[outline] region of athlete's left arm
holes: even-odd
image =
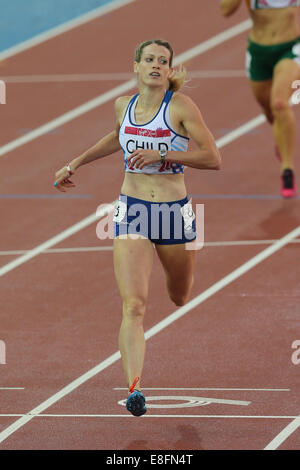
[[[219,170],[221,166],[221,158],[214,139],[211,133],[207,127],[198,108],[192,100],[185,95],[180,94],[176,94],[172,100],[172,116],[175,117],[176,122],[180,123],[197,145],[198,149],[194,151],[168,151],[165,162],[175,163],[199,169],[210,169]],[[143,149],[138,148],[127,159],[129,166],[135,167],[141,169],[147,165],[154,163],[160,162],[160,157],[157,150]]]
[[[172,163],[176,163],[199,169],[212,169],[219,170],[221,166],[221,156],[211,132],[206,125],[199,109],[193,101],[187,95],[178,94],[174,102],[174,110],[173,112],[175,116],[193,140],[197,144],[198,149],[194,151],[183,152],[179,151],[174,151],[168,152],[166,160]]]

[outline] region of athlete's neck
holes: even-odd
[[[150,89],[149,87],[145,88],[140,88],[137,106],[138,109],[143,110],[147,109],[148,111],[152,109],[154,110],[158,108],[160,106],[163,99],[165,95],[165,90],[160,88],[154,88]]]

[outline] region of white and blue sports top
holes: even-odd
[[[247,2],[251,10],[264,9],[275,9],[291,7],[295,7],[299,5],[299,0],[247,0]]]
[[[162,164],[159,162],[144,166],[141,170],[135,167],[130,168],[127,162],[127,158],[137,149],[146,149],[174,151],[181,151],[186,152],[188,148],[189,139],[179,134],[172,129],[170,118],[170,102],[174,92],[167,90],[160,107],[157,113],[152,120],[144,124],[136,124],[135,119],[135,109],[138,99],[138,94],[132,97],[127,107],[119,133],[119,140],[123,153],[125,168],[125,172],[135,173],[158,174],[184,174],[184,166],[176,163],[165,162]]]

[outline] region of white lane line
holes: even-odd
[[[190,60],[215,47],[234,37],[247,31],[251,28],[252,22],[249,18],[228,29],[203,42],[197,45],[183,53],[177,56],[176,60],[174,60],[174,65],[185,63]]]
[[[113,246],[102,246],[98,247],[87,247],[69,248],[65,248],[47,249],[41,252],[41,254],[70,253],[82,252],[87,253],[85,252],[111,251],[113,250]],[[7,251],[0,251],[0,256],[3,255],[3,256],[12,255],[19,255],[27,253],[31,250],[9,250]]]
[[[290,423],[263,449],[266,450],[275,450],[295,431],[300,427],[300,416],[294,416],[295,419]]]
[[[23,390],[26,388],[22,387],[0,387],[0,390]]]
[[[141,417],[144,418],[203,418],[224,419],[222,418],[231,419],[291,419],[296,417],[294,416],[258,415],[197,415],[199,414],[191,415],[183,415],[177,414],[173,415],[169,414],[147,414]],[[29,414],[0,414],[0,417],[20,417],[24,418],[29,416],[31,420],[34,416],[34,418],[115,418],[134,418],[134,416],[127,414],[35,414],[37,415]]]
[[[134,74],[129,72],[109,72],[105,73],[75,74],[64,74],[42,75],[25,75],[5,76],[1,76],[1,79],[6,83],[24,84],[25,83],[39,83],[62,82],[76,82],[99,81],[119,81],[128,80],[134,78]],[[187,79],[200,78],[232,78],[236,77],[238,78],[242,77],[247,78],[245,70],[201,70],[197,71],[187,71]]]
[[[33,258],[37,256],[50,247],[55,245],[81,230],[107,214],[112,210],[112,206],[116,201],[112,203],[104,206],[95,213],[94,213],[53,237],[44,242],[33,249],[28,251],[21,256],[0,268],[0,277],[4,275]]]
[[[183,391],[181,390],[192,391],[203,390],[220,391],[277,391],[290,391],[290,389],[279,389],[257,388],[176,388],[166,388],[148,387],[143,387],[143,390],[162,390],[166,391],[173,390]],[[115,390],[128,390],[128,388],[122,387],[116,387],[112,389]]]
[[[210,247],[214,247],[235,246],[245,246],[266,245],[270,245],[275,243],[279,239],[273,239],[271,240],[246,240],[228,241],[204,242],[204,246]],[[291,244],[295,244],[300,243],[300,239],[295,239],[290,242]]]
[[[226,135],[217,140],[217,144],[219,148],[224,146],[230,143],[242,135],[243,135],[249,132],[255,128],[266,122],[266,117],[262,114],[261,114],[249,121],[244,124]]]
[[[0,156],[4,155],[39,137],[40,137],[53,130],[88,112],[105,103],[127,92],[135,86],[136,80],[132,79],[130,81],[118,86],[99,96],[71,110],[41,126],[14,140],[0,147]]]
[[[127,92],[136,86],[136,79],[134,78],[83,104],[46,123],[34,130],[0,147],[0,157],[23,145],[59,127],[109,101]],[[252,24],[250,20],[246,20],[233,27],[226,30],[207,40],[177,56],[174,61],[175,66],[190,60],[207,51],[248,30]]]
[[[187,78],[202,78],[200,79],[209,78],[247,78],[247,75],[245,69],[242,69],[238,70],[203,70],[187,72]]]
[[[292,239],[300,235],[300,226],[287,234],[271,246],[267,248],[246,262],[196,297],[145,332],[145,336],[146,340],[154,336],[209,298],[253,268],[287,244]],[[2,442],[32,419],[37,414],[41,413],[74,390],[79,386],[120,359],[120,351],[117,351],[102,362],[78,378],[43,402],[32,410],[26,415],[21,417],[16,421],[1,432],[0,433],[0,443]]]
[[[43,75],[25,75],[5,76],[1,76],[1,79],[6,83],[14,83],[18,84],[29,83],[38,83],[61,82],[76,82],[99,81],[120,81],[129,80],[134,78],[134,74],[129,72],[120,72],[112,73],[101,73],[79,74],[65,74]]]
[[[84,247],[64,248],[60,248],[46,249],[40,253],[42,254],[73,253],[79,253],[109,251],[113,251],[113,245],[107,246]],[[204,242],[204,247],[215,247],[238,246],[245,246],[266,245],[270,245],[275,243],[279,239],[274,239],[272,240],[256,240],[234,241],[206,242]],[[0,251],[0,256],[17,255],[22,255],[27,253],[31,250],[8,250],[6,251]],[[294,239],[287,244],[300,244],[300,239]]]
[[[129,4],[136,0],[115,0],[108,4],[96,8],[71,20],[65,22],[58,26],[52,28],[29,39],[24,41],[1,52],[0,53],[0,61],[6,59],[40,44],[59,35],[93,20]]]

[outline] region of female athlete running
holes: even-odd
[[[193,273],[196,250],[186,249],[186,243],[192,243],[196,236],[194,215],[184,181],[184,167],[219,170],[220,166],[220,155],[212,135],[205,124],[197,106],[191,99],[178,91],[184,80],[185,74],[182,68],[176,73],[172,67],[173,51],[169,43],[162,40],[150,40],[140,44],[135,51],[134,70],[137,76],[138,95],[119,97],[115,102],[116,128],[91,148],[76,158],[56,173],[54,186],[61,192],[75,185],[69,178],[81,166],[122,149],[124,158],[125,176],[114,217],[114,266],[116,279],[123,303],[123,314],[119,337],[119,345],[129,390],[126,407],[135,417],[146,413],[145,398],[140,389],[145,350],[143,322],[148,294],[149,281],[155,248],[164,269],[169,297],[179,307],[187,301],[193,282]],[[197,150],[188,151],[189,137],[197,144]]]

